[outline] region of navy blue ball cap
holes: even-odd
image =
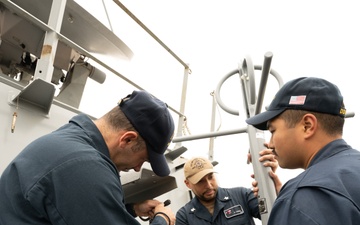
[[[133,91],[133,93],[127,96],[120,101],[119,106],[125,115],[140,135],[146,142],[149,159],[152,169],[157,176],[167,176],[170,172],[167,161],[164,154],[172,140],[175,128],[173,119],[168,109],[168,105],[145,91]]]
[[[249,118],[245,121],[249,124],[261,130],[267,130],[267,122],[276,117],[286,110],[288,109],[303,110],[328,114],[337,115],[344,118],[346,113],[346,111],[341,93],[337,86],[326,80],[314,77],[301,77],[288,82],[280,88],[266,111]]]

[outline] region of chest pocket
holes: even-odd
[[[236,205],[234,206],[233,206],[227,209],[223,209],[225,210],[223,212],[226,218],[231,218],[235,216],[241,215],[245,212],[244,211],[241,205]]]
[[[241,205],[236,205],[229,208],[223,210],[223,211],[225,218],[221,219],[226,221],[221,221],[220,225],[221,224],[234,225],[253,225],[254,223],[253,219],[248,217],[247,213],[246,215],[243,208]]]

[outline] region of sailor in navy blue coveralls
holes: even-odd
[[[255,225],[254,218],[260,219],[258,200],[251,189],[242,187],[226,188],[219,187],[214,173],[215,173],[212,163],[207,158],[201,157],[195,157],[185,162],[184,169],[185,185],[196,195],[191,200],[177,211],[176,216],[176,225],[233,225],[237,224],[248,225]],[[277,167],[277,164],[276,164],[270,167]]]
[[[220,188],[219,186],[215,203],[213,215],[210,214],[206,207],[203,206],[196,197],[195,197],[177,212],[176,225],[183,225],[187,224],[202,225],[216,224],[221,225],[254,225],[255,223],[253,217],[260,219],[258,204],[258,200],[250,189],[241,187],[231,188]]]
[[[247,123],[261,130],[269,130],[271,134],[270,141],[268,145],[272,149],[281,167],[292,169],[301,168],[305,171],[287,182],[281,189],[270,213],[268,225],[360,225],[360,152],[347,144],[343,138],[343,132],[346,115],[346,108],[339,88],[334,84],[324,79],[315,77],[300,77],[286,83],[277,93],[266,111],[247,119]]]
[[[77,115],[69,123],[57,130],[32,142],[10,165],[3,173],[0,185],[0,225],[12,225],[35,224],[39,225],[60,224],[92,224],[96,225],[115,224],[140,224],[126,209],[119,174],[115,166],[110,160],[108,149],[99,131],[89,117],[85,115]],[[165,220],[160,217],[155,217],[153,224],[167,224]],[[57,146],[53,150],[49,146]],[[70,187],[64,184],[72,184]]]
[[[85,114],[76,115],[69,122],[58,129],[33,141],[10,163],[0,177],[0,225],[92,225],[127,225],[140,224],[135,218],[136,214],[152,216],[152,225],[174,225],[175,217],[170,208],[156,200],[150,200],[137,204],[136,213],[134,208],[124,202],[124,193],[119,175],[120,171],[134,170],[138,172],[145,161],[150,163],[156,175],[165,176],[169,175],[169,170],[164,153],[173,136],[174,130],[174,123],[166,104],[145,91],[135,91],[130,95],[126,96],[115,107],[100,118],[93,121]]]
[[[337,225],[360,224],[360,191],[359,187],[360,183],[360,152],[351,148],[343,139],[339,139],[330,143],[321,150],[314,158],[307,169],[297,177],[287,182],[280,191],[279,195],[274,204],[271,214],[269,218],[268,225],[313,225],[326,224]]]

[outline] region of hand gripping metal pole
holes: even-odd
[[[255,178],[256,181],[258,181],[259,192],[258,193],[259,209],[261,216],[262,225],[266,225],[274,202],[276,198],[276,192],[274,184],[271,178],[268,173],[271,169],[268,167],[264,167],[260,161],[259,163],[259,152],[264,149],[264,135],[263,131],[258,130],[249,124],[248,129],[248,134],[250,146],[250,151]]]
[[[266,52],[263,66],[259,65],[254,65],[249,57],[245,57],[243,61],[239,64],[238,68],[227,74],[217,85],[215,93],[216,100],[219,106],[225,111],[234,115],[240,115],[238,110],[227,107],[222,100],[220,94],[221,88],[224,82],[230,77],[236,74],[239,74],[242,91],[243,103],[245,110],[246,117],[248,118],[257,114],[260,113],[264,96],[267,80],[269,73],[274,76],[278,82],[280,88],[283,84],[282,78],[276,71],[270,68],[272,56],[272,52]],[[274,202],[276,197],[276,192],[274,184],[268,173],[271,169],[263,166],[259,161],[259,152],[265,148],[264,143],[265,143],[264,132],[255,128],[249,124],[244,130],[248,133],[250,149],[250,153],[252,158],[252,162],[255,178],[258,182],[259,191],[258,195],[259,203],[259,208],[261,215],[261,220],[263,225],[266,225]],[[262,72],[260,83],[258,96],[256,96],[255,75],[255,70],[261,70]]]
[[[268,174],[271,168],[263,166],[261,162],[259,162],[259,152],[265,148],[264,144],[265,142],[264,132],[248,124],[247,128],[248,138],[249,136],[250,151],[255,178],[258,182],[259,192],[258,191],[259,208],[262,224],[266,225],[274,202],[276,198],[276,192],[274,184],[271,178]],[[244,99],[247,102],[246,111],[248,118],[259,113],[264,95],[267,80],[270,68],[272,53],[266,53],[262,70],[262,75],[259,90],[259,95],[255,103],[256,96],[252,96],[255,92],[255,84],[251,82],[255,82],[254,73],[254,68],[250,58],[246,57],[239,69],[240,73],[241,83],[245,94]]]

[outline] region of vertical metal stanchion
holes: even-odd
[[[266,225],[274,202],[276,198],[276,192],[274,184],[268,173],[271,169],[268,167],[264,167],[259,161],[259,152],[265,148],[264,144],[265,142],[264,132],[255,128],[249,124],[247,127],[247,131],[249,139],[250,151],[255,178],[257,180],[259,189],[258,195],[259,205],[259,212],[260,210],[262,224]],[[250,58],[246,57],[241,65],[239,69],[241,82],[243,90],[245,109],[248,118],[260,113],[265,91],[268,75],[270,71],[271,60],[273,54],[269,52],[265,54],[264,63],[262,69],[262,73],[258,96],[255,96],[255,79],[254,71],[255,69]]]
[[[270,168],[263,166],[259,161],[259,152],[265,148],[264,145],[265,140],[263,131],[258,130],[249,124],[247,132],[249,139],[250,147],[250,151],[252,159],[252,162],[255,178],[258,182],[259,191],[258,193],[259,209],[261,216],[262,225],[266,225],[274,202],[276,198],[276,192],[274,184],[272,180],[268,174]]]

